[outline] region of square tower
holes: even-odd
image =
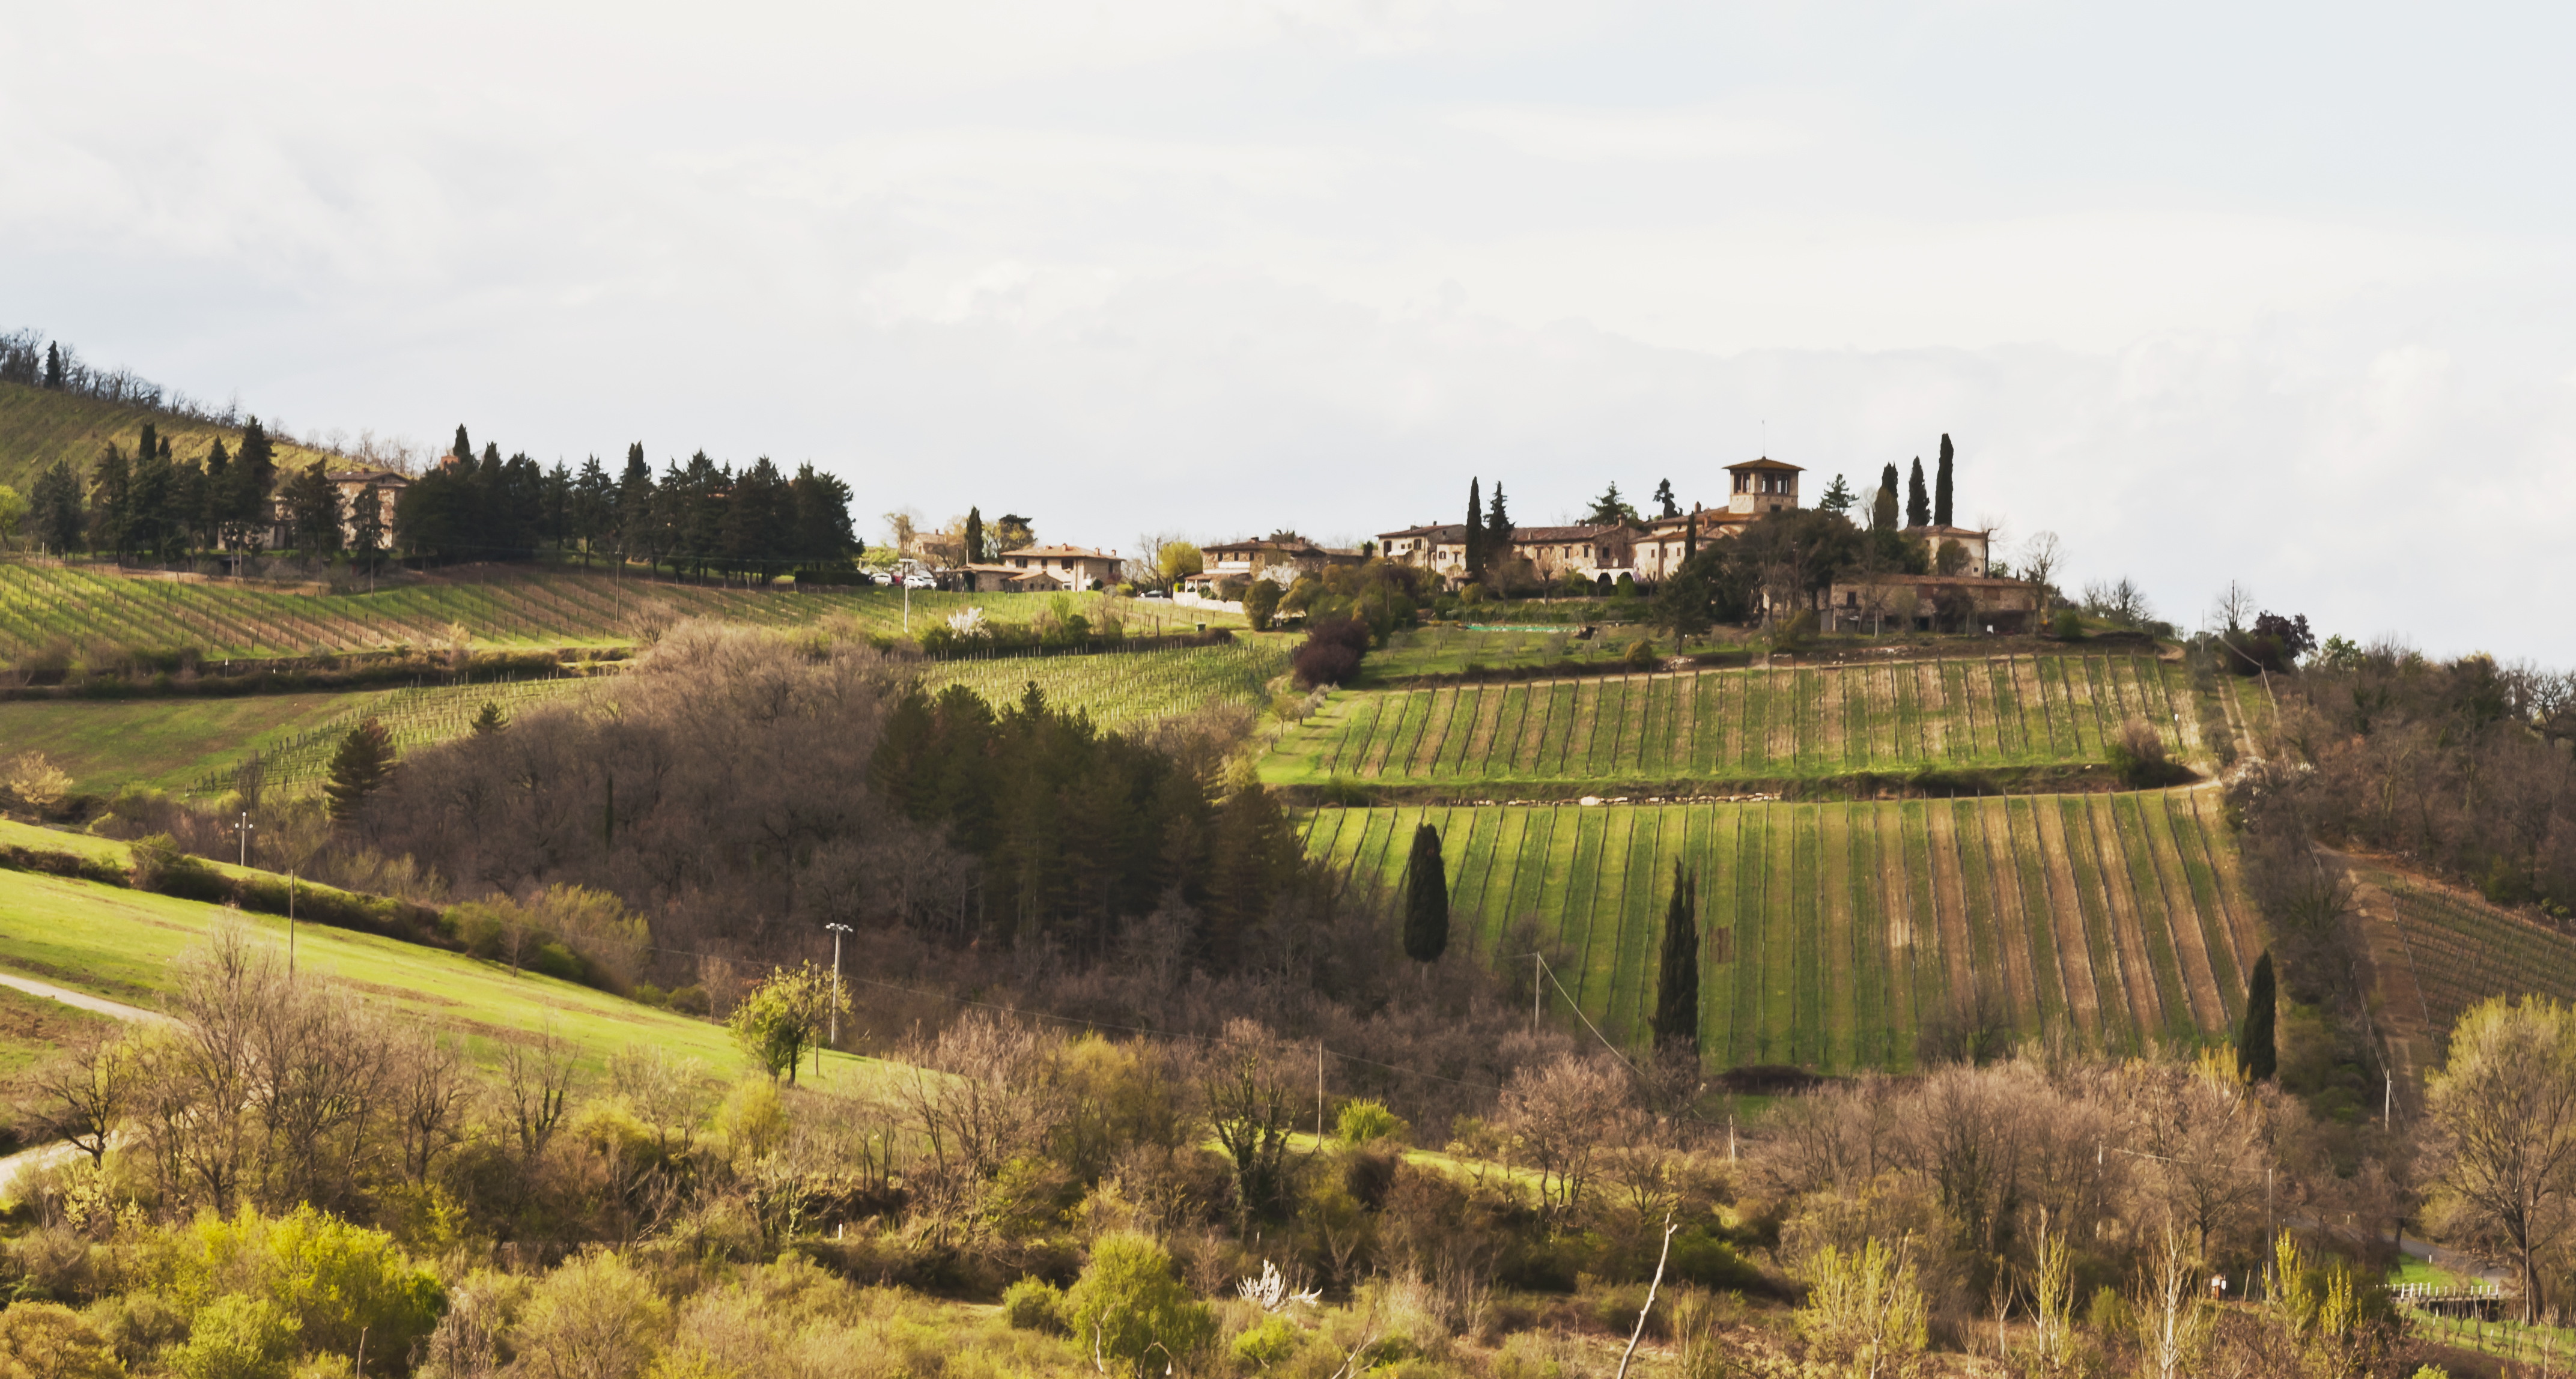
[[[1801,467],[1762,457],[1753,461],[1727,466],[1731,477],[1729,511],[1737,514],[1753,515],[1798,508],[1798,475],[1803,472]]]

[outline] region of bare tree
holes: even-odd
[[[1520,1069],[1504,1087],[1498,1107],[1499,1123],[1518,1140],[1518,1156],[1538,1173],[1543,1207],[1560,1220],[1581,1204],[1598,1166],[1600,1149],[1629,1116],[1626,1069],[1603,1057],[1585,1059],[1564,1053],[1550,1064]]]
[[[2044,620],[2048,614],[2054,594],[2053,581],[2062,570],[2065,560],[2064,544],[2055,532],[2043,530],[2033,534],[2022,545],[2017,567],[2023,579],[2037,591],[2039,616]]]
[[[47,1105],[41,1114],[48,1133],[90,1155],[94,1166],[103,1166],[107,1145],[127,1113],[134,1090],[135,1060],[129,1047],[114,1037],[99,1037],[74,1044],[63,1059],[45,1068],[34,1080]]]
[[[2254,593],[2239,581],[2231,579],[2214,598],[2209,615],[2217,630],[2232,632],[2241,631],[2257,612],[2257,605]]]
[[[2084,593],[2086,611],[2126,627],[2135,627],[2153,619],[2154,611],[2143,590],[2127,576],[2109,581],[2094,581],[2087,584]]]
[[[531,1163],[542,1153],[567,1112],[577,1076],[575,1044],[560,1035],[551,1021],[535,1037],[506,1042],[502,1058],[502,1110],[519,1144],[523,1160]]]
[[[414,1035],[394,1050],[391,1070],[393,1114],[401,1133],[405,1174],[416,1184],[426,1184],[440,1156],[463,1143],[467,1136],[466,1118],[477,1086],[459,1041],[433,1031]]]

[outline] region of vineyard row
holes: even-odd
[[[1415,825],[1438,828],[1453,899],[1452,943],[1497,966],[1526,961],[1532,947],[1551,954],[1582,1011],[1617,1041],[1643,1041],[1654,1001],[1656,954],[1676,861],[1696,872],[1701,920],[1703,1055],[1715,1066],[1781,1063],[1834,1071],[1911,1066],[1925,1025],[1977,1016],[2025,1036],[2053,1027],[2115,1052],[2194,1043],[2232,1030],[2259,941],[2214,802],[2204,791],[1878,803],[1321,809],[1304,818],[1309,850],[1342,876],[1352,896],[1399,897]]]

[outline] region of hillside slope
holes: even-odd
[[[149,424],[170,441],[175,459],[202,459],[219,437],[229,449],[237,449],[242,432],[180,415],[22,384],[0,382],[0,482],[26,493],[39,473],[63,459],[84,470],[110,442],[132,453],[144,424]],[[281,469],[301,468],[318,459],[332,461],[338,458],[295,442],[278,440],[275,455]]]
[[[306,923],[294,927],[298,970],[336,978],[402,1018],[462,1034],[477,1057],[492,1058],[501,1042],[522,1040],[551,1027],[580,1046],[584,1063],[596,1073],[609,1055],[633,1044],[660,1047],[675,1056],[699,1058],[717,1077],[730,1078],[749,1070],[744,1055],[721,1025],[634,1003],[608,993],[440,949]],[[289,940],[285,919],[95,883],[21,872],[0,871],[0,968],[149,1008],[172,986],[172,962],[226,918],[243,922],[282,950]],[[123,856],[123,845],[0,822],[0,842]],[[873,1077],[887,1064],[834,1052],[824,1057],[825,1078]]]

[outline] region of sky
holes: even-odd
[[[1960,519],[2063,540],[2069,586],[2127,576],[2187,627],[2231,578],[2325,633],[2576,664],[2567,515],[2576,503],[2576,180],[2562,175],[2576,92],[2561,70],[2576,12],[2545,6],[1956,3],[1520,4],[1502,0],[1206,0],[678,5],[0,4],[0,327],[36,325],[98,362],[257,411],[308,437],[371,432],[443,450],[454,428],[533,456],[807,460],[850,481],[863,537],[882,538],[882,512],[1028,514],[1043,538],[1130,551],[1148,531],[1224,540],[1287,526],[1333,541],[1458,516],[1470,477],[1502,485],[1521,524],[1569,519],[1606,485],[1722,503],[1725,465],[1764,453],[1858,485],[1955,439]]]

